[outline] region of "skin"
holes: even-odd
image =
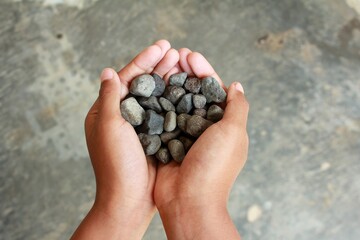
[[[170,75],[184,70],[190,75],[199,77],[212,76],[226,89],[220,78],[205,58],[200,54],[187,49],[174,50],[166,40],[161,40],[144,50],[118,73],[111,69],[105,69],[102,74],[99,96],[85,119],[85,129],[88,148],[96,179],[97,190],[94,205],[73,235],[71,239],[141,239],[145,232],[154,214],[158,208],[168,239],[239,239],[240,237],[228,213],[226,206],[231,188],[236,178],[243,167],[247,158],[248,140],[246,129],[247,116],[249,107],[240,83],[233,83],[227,91],[228,95],[223,119],[206,130],[190,149],[181,165],[174,162],[166,165],[158,164],[151,158],[146,158],[133,127],[122,118],[119,108],[119,102],[128,94],[131,81],[137,76],[146,73],[156,72],[167,81]]]

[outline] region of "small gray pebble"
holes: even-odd
[[[166,144],[171,140],[176,138],[180,135],[181,131],[179,128],[176,128],[174,131],[170,132],[164,132],[160,135],[161,141],[165,144]]]
[[[183,96],[179,102],[176,108],[177,113],[188,113],[192,110],[193,106],[192,99],[193,95],[192,93],[188,93]]]
[[[198,137],[209,127],[214,123],[201,117],[196,115],[192,115],[188,120],[186,124],[186,132],[192,136],[194,137]]]
[[[192,117],[188,114],[183,113],[183,114],[178,115],[177,118],[177,124],[180,129],[185,132],[186,132],[186,127],[188,119],[189,119]]]
[[[152,93],[151,95],[153,96],[157,96],[157,97],[162,95],[165,89],[165,82],[158,74],[154,73],[152,75],[153,79],[154,77],[155,83],[155,88]]]
[[[201,80],[197,78],[193,77],[191,78],[189,78],[185,81],[184,88],[188,91],[195,94],[199,93],[201,89]]]
[[[182,87],[187,77],[187,73],[185,72],[180,73],[174,74],[169,77],[169,84],[173,86],[177,86]]]
[[[134,97],[130,97],[122,101],[120,105],[121,114],[124,119],[134,126],[137,126],[142,124],[145,118],[145,110],[142,108]]]
[[[163,97],[169,100],[172,104],[176,105],[179,101],[184,94],[185,96],[186,91],[181,87],[177,86],[167,86],[163,95]]]
[[[206,118],[207,114],[207,111],[205,109],[201,108],[197,109],[194,109],[193,114],[193,115],[197,115],[202,117],[205,118]]]
[[[138,77],[131,82],[130,91],[133,94],[137,96],[140,96],[149,97],[152,93],[155,88],[155,81],[153,77],[151,75],[147,74],[143,74]]]
[[[226,93],[224,89],[222,88],[215,78],[211,77],[205,77],[201,82],[202,85],[201,88],[203,94],[206,98],[207,99],[207,103],[215,102],[217,103],[224,102],[226,98]]]
[[[183,144],[186,152],[188,152],[192,145],[193,145],[194,142],[195,141],[189,138],[184,136],[180,136],[179,139]]]
[[[174,105],[167,99],[163,97],[160,97],[159,102],[162,108],[166,111],[174,111],[176,110]]]
[[[164,124],[164,130],[168,132],[169,132],[173,131],[176,127],[176,120],[177,116],[175,112],[174,111],[170,111],[166,113]]]
[[[207,101],[205,96],[201,94],[195,94],[193,97],[193,104],[195,108],[204,108],[206,104],[206,100]]]
[[[149,97],[140,97],[138,100],[139,104],[146,109],[151,109],[157,112],[157,113],[161,113],[162,111],[162,109],[157,98],[155,96],[151,96]]]
[[[185,151],[183,143],[180,140],[174,139],[170,141],[169,140],[168,146],[170,153],[173,158],[176,162],[182,162],[185,156]]]
[[[139,139],[142,146],[146,155],[152,155],[156,153],[159,149],[161,146],[161,141],[159,136],[157,135],[148,135],[144,133],[139,133],[141,134],[138,134]]]
[[[155,155],[158,160],[164,164],[166,164],[171,161],[171,156],[169,150],[166,148],[161,148],[157,151],[156,155]]]
[[[147,110],[145,115],[145,119],[143,123],[140,128],[140,132],[144,132],[150,135],[159,134],[163,133],[164,117],[152,110]]]
[[[222,118],[224,114],[224,110],[220,107],[216,105],[211,105],[208,110],[207,113],[207,119],[213,122],[217,122],[222,119]]]

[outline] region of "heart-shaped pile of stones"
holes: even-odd
[[[187,152],[198,137],[210,126],[214,123],[222,119],[224,110],[216,104],[224,102],[227,96],[225,91],[213,77],[206,77],[202,79],[194,77],[188,77],[186,72],[170,75],[168,87],[165,82],[158,74],[142,74],[132,81],[129,94],[120,104],[121,113],[125,120],[129,122],[135,129],[138,134],[139,139],[146,155],[155,155],[158,160],[165,164],[172,159],[177,162],[181,163]]]

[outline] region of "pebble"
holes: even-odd
[[[185,156],[185,151],[183,143],[180,140],[174,139],[170,141],[169,141],[168,145],[168,149],[169,149],[171,155],[176,162],[182,162]]]
[[[164,124],[164,130],[168,132],[169,132],[173,131],[176,127],[176,120],[177,116],[175,112],[174,111],[170,111],[166,113]]]
[[[178,115],[177,118],[177,124],[180,129],[185,132],[186,132],[186,127],[188,119],[192,118],[191,117],[191,115],[183,113],[183,114]]]
[[[164,117],[152,110],[147,110],[145,114],[145,119],[140,129],[141,129],[141,132],[144,132],[150,135],[159,134],[163,133]]]
[[[174,131],[170,132],[163,132],[160,136],[161,141],[165,144],[166,144],[171,140],[176,138],[180,135],[181,131],[179,128],[176,128]]]
[[[162,112],[162,108],[159,103],[158,99],[154,96],[150,96],[149,98],[144,97],[140,97],[138,100],[139,104],[146,109],[151,109],[157,112],[157,113],[161,113]]]
[[[151,95],[155,88],[155,81],[153,77],[151,75],[147,74],[142,74],[144,75],[141,75],[131,82],[130,91],[133,94],[137,96],[149,97]]]
[[[201,80],[197,78],[193,77],[194,78],[189,78],[185,81],[184,88],[188,91],[194,94],[196,94],[200,92],[201,88]]]
[[[208,110],[207,113],[207,119],[213,122],[217,122],[222,119],[222,118],[224,114],[224,110],[220,107],[216,105],[211,105]]]
[[[193,106],[192,99],[193,95],[192,93],[188,93],[183,96],[179,102],[176,108],[177,113],[188,113],[192,110]]]
[[[139,133],[141,134],[138,134],[139,139],[142,146],[146,155],[152,155],[154,154],[160,149],[161,145],[161,141],[159,136],[157,135],[148,135],[144,133]]]
[[[134,97],[131,97],[126,99],[121,102],[120,107],[122,117],[132,125],[137,126],[142,124],[145,118],[145,110],[142,108]]]
[[[179,139],[183,144],[186,152],[188,152],[192,145],[193,145],[194,142],[195,141],[189,138],[184,136],[180,136]]]
[[[186,94],[186,92],[182,87],[176,86],[167,86],[165,89],[164,95],[163,93],[164,98],[168,99],[172,104],[176,105],[178,103],[182,96]]]
[[[193,115],[197,115],[202,117],[205,118],[206,118],[207,114],[207,111],[205,109],[201,108],[197,109],[194,109],[193,114]]]
[[[207,101],[205,96],[201,94],[195,94],[193,97],[193,103],[194,107],[200,109],[200,108],[204,108],[206,104],[206,100]]]
[[[257,205],[255,204],[253,205],[248,209],[247,214],[247,218],[248,222],[252,223],[253,222],[254,222],[260,218],[262,214],[262,209]]]
[[[157,152],[155,156],[156,156],[156,158],[164,164],[166,164],[171,160],[171,156],[169,150],[166,148],[160,148]]]
[[[162,95],[165,89],[165,82],[158,74],[154,73],[152,75],[153,79],[154,77],[155,84],[155,88],[152,93],[151,95],[157,97]]]
[[[205,77],[201,82],[202,86],[201,87],[203,95],[206,97],[207,101],[207,103],[215,102],[217,103],[225,101],[226,97],[226,93],[224,89],[223,89],[215,78],[211,77]]]
[[[166,111],[174,111],[176,110],[174,105],[167,99],[163,97],[160,97],[159,100],[159,102],[162,108]]]
[[[169,84],[173,86],[177,86],[181,87],[183,86],[185,81],[187,77],[187,73],[185,72],[180,73],[174,74],[169,77]]]
[[[192,115],[188,120],[186,124],[186,132],[192,136],[194,137],[198,137],[209,127],[214,123],[201,117],[196,115]]]

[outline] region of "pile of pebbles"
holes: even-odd
[[[160,76],[156,74],[142,74],[132,81],[129,95],[120,104],[121,113],[125,120],[129,122],[135,129],[146,155],[155,155],[158,160],[165,164],[172,159],[177,162],[181,163],[187,152],[198,137],[210,126],[223,118],[224,110],[216,104],[225,102],[227,94],[214,77],[206,77],[202,79],[194,77],[188,77],[186,72],[170,75],[168,87]]]

